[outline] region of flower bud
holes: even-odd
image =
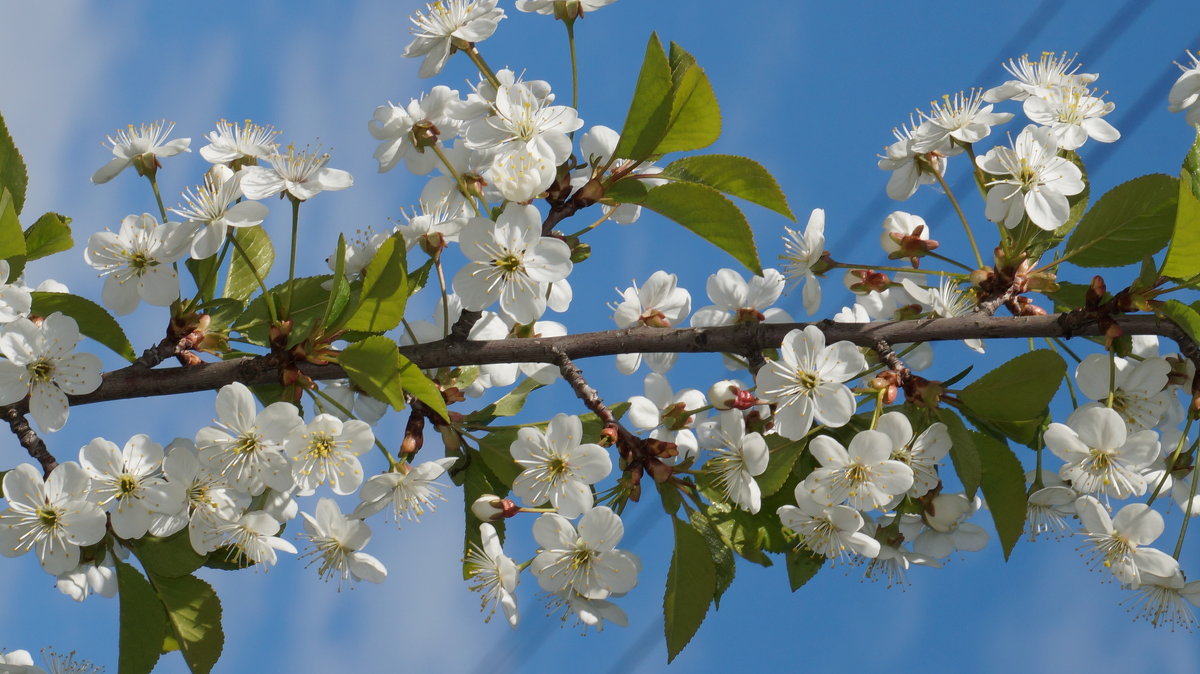
[[[743,391],[743,386],[741,382],[732,379],[720,381],[712,385],[706,394],[707,400],[714,409],[722,411],[733,409],[737,406],[739,396]]]
[[[493,494],[485,494],[476,499],[471,506],[471,513],[482,522],[493,522],[512,517],[520,510],[511,499],[503,499]]]

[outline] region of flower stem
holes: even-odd
[[[978,247],[967,219],[953,193],[940,171],[934,170],[933,173],[946,194],[964,226],[965,231],[974,254],[979,268],[984,266]]]
[[[216,264],[213,267],[209,276],[201,281],[196,294],[189,302],[184,310],[184,313],[189,313],[195,310],[203,293],[203,289],[211,283],[215,283],[215,279],[226,257],[230,246],[229,239],[233,237],[231,232],[231,236],[227,237],[219,253]]]
[[[968,272],[974,271],[972,268],[951,258],[930,251],[925,254],[933,258],[958,267]]]
[[[161,218],[161,222],[165,223],[167,219],[166,211],[156,179],[155,175],[152,173],[148,173],[147,176],[153,191]]]
[[[580,230],[572,234],[568,235],[568,237],[579,237],[595,228],[606,221],[610,218],[610,214],[605,214],[594,222]]]
[[[441,253],[443,249],[439,249],[438,254],[433,259],[439,284],[442,308],[443,338],[450,336],[450,326],[447,288],[443,268],[440,261]]]
[[[1195,473],[1195,468],[1193,468],[1192,482],[1188,500],[1184,508],[1184,515],[1179,537],[1172,555],[1178,561],[1189,523],[1192,518],[1191,513],[1192,509],[1197,493],[1197,483],[1200,481]]]
[[[835,261],[831,264],[834,268],[857,269],[867,269],[875,271],[885,271],[897,273],[910,273],[945,276],[951,276],[961,278],[966,275],[960,273],[925,269],[889,266],[859,265]],[[964,266],[963,269],[971,270]]]
[[[499,89],[501,84],[493,71],[484,60],[476,45],[472,43],[467,48],[462,50],[472,61],[485,79],[494,87]]]
[[[269,291],[250,258],[247,252],[235,236],[229,236],[227,240],[232,243],[235,250],[240,254],[260,288],[270,317],[273,324],[278,323],[278,318],[273,300],[270,296]]]
[[[441,148],[440,144],[435,143],[429,146],[439,158],[450,174],[454,179],[459,188],[461,193],[471,201],[480,217],[487,217],[487,204],[483,201],[482,196],[478,197],[478,202],[470,198],[465,181],[449,160]]]
[[[573,27],[575,22],[571,21],[564,21],[568,37],[571,66],[572,88],[572,108],[578,110],[578,78],[577,61],[574,32]],[[570,135],[573,139],[573,130]]]
[[[285,305],[285,315],[290,316],[290,312],[292,304],[294,292],[295,266],[298,237],[298,220],[299,208],[301,201],[294,198],[290,198],[292,205],[291,237],[290,248],[288,280],[288,290],[287,301]]]
[[[1171,471],[1171,467],[1175,464],[1182,451],[1194,419],[1189,416],[1183,432],[1178,440],[1176,448],[1166,463],[1164,473],[1162,477],[1157,483],[1153,491],[1147,501],[1147,505],[1152,505],[1160,493]]]

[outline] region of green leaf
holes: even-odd
[[[727,505],[718,503],[710,505],[707,511],[708,518],[726,546],[745,559],[765,567],[773,566],[773,561],[763,553],[763,544],[767,535],[759,523],[747,512],[731,508]]]
[[[21,212],[24,204],[28,179],[25,163],[9,132],[2,116],[0,116],[0,190],[7,189],[11,195],[14,209],[17,214]]]
[[[244,556],[242,552],[233,546],[222,546],[210,552],[203,567],[221,570],[236,571],[256,566],[258,563]]]
[[[1054,301],[1055,312],[1064,312],[1085,306],[1085,298],[1088,291],[1088,285],[1082,284],[1059,281],[1058,288],[1055,292],[1046,294]]]
[[[683,158],[673,162],[662,170],[662,177],[675,180],[706,185],[729,195],[745,199],[781,214],[795,222],[795,217],[789,207],[785,196],[773,176],[760,164],[748,158],[731,155],[700,155]]]
[[[689,524],[673,518],[675,547],[668,573],[664,603],[665,633],[669,664],[681,652],[699,628],[703,621],[716,590],[716,571],[705,538]]]
[[[197,308],[211,317],[210,331],[227,331],[233,322],[239,317],[243,310],[243,302],[227,298],[219,298],[205,302]]]
[[[418,367],[406,358],[397,352],[395,356],[398,362],[399,371],[402,388],[411,394],[428,407],[439,414],[442,418],[448,420],[450,416],[445,401],[438,386]]]
[[[331,284],[329,298],[321,324],[327,328],[337,327],[343,312],[349,302],[351,294],[350,284],[345,274],[345,252],[346,246],[344,236],[340,234],[334,256],[335,268]]]
[[[639,203],[643,206],[677,222],[728,253],[755,274],[763,274],[750,226],[744,215],[736,205],[713,188],[695,183],[673,182],[650,189]]]
[[[24,232],[26,251],[25,255],[27,260],[40,259],[56,253],[68,250],[74,245],[69,225],[72,219],[54,212],[46,212]]]
[[[951,410],[943,408],[938,410],[938,419],[946,425],[952,442],[950,452],[950,456],[957,475],[963,485],[965,494],[969,500],[974,498],[980,484],[982,473],[982,465],[970,431],[966,428],[962,420]]]
[[[38,315],[47,316],[55,312],[59,312],[76,320],[81,333],[108,347],[116,353],[132,362],[136,359],[133,348],[119,324],[104,308],[84,298],[72,294],[35,291],[31,293],[32,299],[32,312]]]
[[[1036,350],[1017,357],[986,374],[962,390],[958,397],[973,413],[985,419],[995,421],[1023,421],[1040,417],[1059,387],[1066,370],[1066,364],[1058,354],[1048,350]]]
[[[351,344],[339,354],[338,361],[354,384],[373,397],[389,404],[398,411],[404,408],[405,404],[399,356],[396,343],[387,337],[379,336],[373,336]]]
[[[465,474],[463,482],[465,515],[465,525],[463,565],[463,579],[469,579],[472,575],[466,562],[473,546],[482,548],[482,537],[479,529],[482,522],[472,513],[472,505],[478,498],[487,494],[491,494],[504,498],[508,491],[507,486],[491,472],[485,461],[481,460],[478,453],[466,447],[464,454],[466,465],[463,470]],[[505,531],[505,521],[491,522],[503,543]]]
[[[463,419],[467,423],[481,425],[489,424],[498,417],[510,417],[518,414],[525,405],[528,395],[544,385],[531,378],[526,378],[515,388],[493,403],[469,414]]]
[[[666,133],[672,111],[672,71],[666,54],[656,33],[652,33],[648,41],[643,62],[618,145],[613,156],[640,160],[655,153],[655,149]]]
[[[501,496],[509,492],[509,487],[520,473],[523,472],[523,468],[513,460],[510,450],[511,445],[517,438],[517,429],[499,429],[484,435],[479,441],[479,454],[492,473],[503,486],[503,492],[494,492]]]
[[[269,236],[261,226],[235,228],[233,235],[234,240],[240,244],[245,256],[235,248],[232,252],[224,287],[224,296],[242,301],[247,300],[260,289],[259,279],[266,280],[275,258],[275,252]]]
[[[1196,143],[1192,147],[1185,159],[1179,182],[1178,203],[1174,221],[1172,238],[1163,266],[1162,274],[1177,279],[1188,279],[1200,274],[1200,130],[1198,130]]]
[[[789,583],[793,593],[813,578],[825,562],[825,556],[817,555],[806,549],[793,549],[788,551],[786,558],[786,564]]]
[[[187,528],[165,538],[147,535],[131,543],[135,554],[147,571],[163,577],[178,577],[190,574],[205,564],[206,556],[196,553],[191,544]]]
[[[662,155],[671,152],[698,150],[711,145],[720,135],[722,122],[718,102],[705,72],[696,63],[695,59],[673,41],[670,46],[670,63],[672,84],[671,95],[671,109],[666,133],[654,149],[654,154]]]
[[[382,332],[396,327],[403,316],[408,296],[407,263],[407,250],[399,234],[387,239],[380,247],[364,271],[364,277],[359,303],[352,311],[344,327],[349,330],[368,332]]]
[[[755,478],[759,486],[762,497],[767,497],[776,493],[787,481],[791,473],[796,460],[800,455],[805,447],[805,443],[798,441],[787,440],[777,435],[768,435],[767,440],[770,449],[769,462],[764,472]]]
[[[983,433],[971,432],[972,439],[977,449],[982,468],[980,483],[1006,560],[1023,532],[1027,508],[1027,501],[1023,468],[1019,460],[1005,443]]]
[[[168,631],[167,616],[151,584],[133,567],[119,560],[114,560],[119,592],[119,650],[118,671],[122,674],[147,674],[153,670],[160,657],[165,635]]]
[[[715,576],[714,600],[715,608],[719,609],[720,598],[732,583],[735,577],[736,567],[735,559],[732,552],[724,543],[703,514],[694,510],[690,513],[689,520],[692,527],[703,537],[713,561]],[[679,490],[671,488],[677,495]],[[659,484],[660,490],[665,485]]]
[[[18,211],[9,191],[5,188],[0,193],[0,259],[24,258],[26,251],[26,244],[23,232],[18,219]]]
[[[1133,179],[1110,190],[1085,214],[1067,242],[1064,254],[1074,264],[1081,267],[1114,267],[1140,262],[1143,257],[1158,252],[1171,238],[1180,188],[1178,181],[1173,177],[1161,174],[1152,174]]]
[[[201,260],[197,260],[189,258],[185,260],[185,265],[197,288],[201,300],[207,302],[213,300],[216,294],[216,285],[218,278],[218,256],[214,255]],[[244,303],[239,300],[235,300],[240,310]]]
[[[1200,313],[1191,307],[1176,300],[1168,300],[1156,308],[1156,313],[1171,320],[1183,329],[1193,341],[1200,341]]]
[[[224,638],[221,626],[222,611],[220,601],[210,585],[196,577],[189,575],[173,578],[159,576],[151,572],[148,577],[167,612],[167,618],[176,641],[189,668],[193,673],[208,673],[220,657],[223,648]]]
[[[329,291],[322,286],[332,279],[331,275],[296,278],[290,316],[293,326],[290,341],[291,345],[298,344],[310,334],[312,329],[324,314],[326,304],[329,297]],[[251,301],[239,318],[234,322],[232,329],[240,333],[244,340],[256,345],[268,346],[270,318],[264,296],[260,294]],[[288,284],[285,282],[270,289],[269,294],[282,298],[286,298]]]

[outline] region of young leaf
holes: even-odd
[[[649,190],[641,201],[641,205],[679,223],[728,253],[755,274],[763,274],[750,226],[740,209],[715,189],[696,183],[675,182],[665,184]]]
[[[479,441],[479,456],[502,485],[501,490],[493,492],[503,497],[508,491],[508,487],[524,469],[514,461],[510,449],[511,445],[517,438],[517,429],[498,429],[483,436]]]
[[[163,607],[150,584],[135,568],[117,559],[115,563],[119,594],[119,656],[118,665],[120,674],[149,674],[154,668],[160,657],[164,636],[168,631],[167,617]]]
[[[973,499],[980,484],[982,476],[982,467],[980,458],[972,438],[972,434],[965,426],[962,420],[951,410],[943,408],[938,410],[938,419],[946,425],[952,442],[950,451],[950,455],[955,471],[963,485],[965,494],[968,499]]]
[[[373,336],[351,344],[339,354],[338,361],[354,384],[376,399],[390,404],[397,412],[405,407],[404,388],[402,384],[399,356],[395,342],[384,336]]]
[[[672,41],[670,48],[670,63],[672,83],[671,96],[671,111],[666,132],[652,153],[660,155],[672,152],[697,150],[708,146],[717,140],[721,131],[721,116],[718,103],[706,74],[696,63],[693,57]]]
[[[269,236],[261,226],[235,228],[232,235],[246,255],[235,249],[230,253],[231,259],[225,281],[224,296],[242,301],[247,300],[260,289],[259,279],[265,280],[274,262],[275,252]]]
[[[544,385],[531,378],[526,378],[515,388],[493,403],[469,414],[464,419],[466,423],[485,425],[490,423],[498,417],[509,417],[518,414],[525,404],[529,394]]]
[[[343,327],[349,330],[368,332],[382,332],[396,327],[403,316],[408,296],[407,265],[407,253],[405,245],[399,235],[393,235],[382,244],[364,271],[364,278],[358,306],[350,312],[350,316]]]
[[[1023,354],[986,374],[962,390],[958,397],[974,414],[991,421],[1023,421],[1040,417],[1059,387],[1066,370],[1066,365],[1060,355],[1048,350],[1038,350]]]
[[[1200,313],[1191,307],[1176,300],[1168,300],[1156,308],[1156,313],[1169,319],[1178,325],[1195,341],[1200,341]]]
[[[796,591],[810,580],[821,568],[826,558],[822,555],[817,555],[805,549],[792,549],[787,552],[786,559],[787,574],[792,593]]]
[[[738,197],[757,204],[781,214],[795,222],[795,217],[789,207],[785,196],[773,176],[760,164],[748,158],[732,155],[698,155],[676,160],[662,170],[661,177],[706,185],[729,195]]]
[[[1027,508],[1027,501],[1023,468],[1019,460],[1005,443],[983,433],[970,432],[982,465],[981,486],[1006,560],[1023,532]]]
[[[673,518],[675,546],[668,573],[664,603],[665,633],[669,664],[692,638],[703,621],[716,590],[716,571],[706,540],[689,524]]]
[[[26,252],[26,242],[17,216],[18,212],[14,201],[6,187],[0,193],[0,259],[22,258],[22,263]]]
[[[777,435],[768,435],[767,439],[770,449],[769,462],[764,472],[755,478],[763,498],[773,495],[784,485],[791,473],[796,460],[804,449],[805,444],[800,441],[789,441]]]
[[[132,346],[118,323],[105,309],[91,301],[73,294],[35,291],[31,293],[32,299],[32,313],[45,316],[55,312],[60,312],[75,319],[82,334],[95,340],[131,362],[137,359]]]
[[[1143,256],[1156,254],[1171,238],[1179,192],[1179,184],[1175,178],[1161,174],[1152,174],[1133,179],[1110,190],[1083,217],[1067,242],[1064,254],[1074,264],[1081,267],[1114,267],[1140,262]]]
[[[205,302],[212,301],[216,295],[216,283],[218,279],[218,256],[214,255],[204,259],[198,260],[189,258],[185,260],[185,265],[198,289],[201,300]],[[240,309],[243,302],[235,299]]]
[[[147,571],[163,577],[177,577],[190,574],[205,564],[206,557],[195,552],[191,544],[187,528],[165,538],[149,535],[132,542],[134,553]]]
[[[714,602],[715,608],[719,609],[720,598],[732,583],[735,577],[736,565],[732,551],[726,546],[703,514],[698,511],[691,511],[689,518],[690,525],[703,537],[713,561],[715,576]],[[665,484],[658,484],[661,492],[664,486],[676,494],[680,493],[673,486]]]
[[[321,324],[327,328],[336,327],[340,318],[350,299],[350,284],[345,275],[345,254],[346,246],[344,236],[340,234],[334,256],[335,266],[329,297]]]
[[[396,360],[402,388],[437,413],[444,419],[449,419],[449,415],[444,398],[436,384],[425,375],[423,371],[405,357],[396,352],[394,356]]]
[[[1200,274],[1200,130],[1197,139],[1185,160],[1179,183],[1178,200],[1170,246],[1163,265],[1162,274],[1177,279],[1186,279]]]
[[[11,195],[14,210],[16,214],[20,214],[24,204],[28,179],[24,161],[9,132],[2,116],[0,116],[0,190],[7,189]]]
[[[464,503],[466,516],[463,555],[463,579],[469,579],[471,570],[466,563],[473,546],[482,548],[482,538],[479,528],[482,523],[475,515],[471,507],[479,497],[490,494],[503,498],[507,494],[508,488],[490,469],[473,450],[465,449],[464,454],[465,466],[462,470],[463,477]],[[491,523],[502,543],[506,532],[504,519]]]
[[[56,253],[68,250],[74,245],[69,225],[72,219],[54,212],[46,212],[35,223],[25,230],[24,234],[26,246],[26,259],[31,260],[43,258]]]
[[[672,110],[672,73],[666,54],[656,33],[652,33],[648,41],[643,62],[634,93],[614,156],[639,160],[644,159],[653,153],[666,132]]]
[[[220,601],[210,585],[194,576],[188,575],[172,578],[159,576],[151,572],[148,576],[167,613],[167,618],[183,656],[191,672],[205,674],[210,671],[219,658],[223,648],[224,638],[221,626],[222,611]]]
[[[330,275],[296,278],[290,318],[293,325],[290,340],[290,345],[298,344],[310,334],[312,328],[324,314],[330,292],[323,286],[332,279]],[[244,311],[233,324],[232,329],[238,331],[244,340],[260,346],[268,346],[268,328],[270,324],[270,317],[265,304],[266,300],[262,294],[252,300]],[[270,289],[270,293],[277,297],[286,297],[289,285],[285,282]]]

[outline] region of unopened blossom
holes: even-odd
[[[1069,197],[1082,192],[1085,186],[1080,169],[1068,160],[1058,156],[1059,145],[1051,129],[1029,125],[1018,136],[1011,147],[997,146],[975,160],[978,168],[996,177],[988,186],[985,215],[988,219],[1010,229],[1015,228],[1025,216],[1038,228],[1049,231],[1055,230],[1067,221],[1070,211]]]
[[[182,197],[187,204],[170,210],[183,218],[180,235],[188,241],[186,245],[192,259],[204,259],[216,254],[224,243],[229,229],[262,225],[268,213],[267,206],[255,201],[242,201],[241,176],[222,164],[216,164],[205,175],[203,184],[187,190]]]
[[[811,213],[803,233],[785,227],[786,236],[784,237],[785,253],[781,255],[784,278],[792,283],[803,283],[802,294],[802,301],[805,311],[810,315],[814,314],[819,308],[821,300],[821,290],[819,281],[813,269],[821,260],[825,251],[825,214],[823,209],[814,209]]]
[[[0,351],[8,359],[0,362],[0,405],[15,403],[28,396],[30,413],[43,430],[53,432],[61,429],[66,423],[69,413],[67,395],[82,395],[94,391],[101,383],[101,360],[93,354],[72,352],[82,336],[74,319],[55,311],[38,325],[23,317],[8,324],[0,335]]]
[[[424,57],[419,73],[420,78],[427,78],[440,73],[453,50],[464,48],[469,44],[485,40],[494,33],[499,22],[506,17],[504,10],[497,8],[497,0],[438,0],[427,5],[425,11],[417,10],[409,20],[414,24],[409,30],[415,38],[406,47],[403,53],[404,57]]]
[[[553,513],[542,514],[534,523],[533,533],[540,550],[530,566],[542,589],[551,592],[573,591],[588,599],[605,599],[611,595],[627,592],[636,585],[640,562],[635,554],[615,548],[623,536],[623,524],[619,516],[606,506],[588,510],[579,521],[578,530],[566,517]]]
[[[342,420],[330,414],[318,414],[306,425],[295,425],[284,439],[284,451],[291,461],[293,477],[300,492],[308,492],[323,484],[329,484],[334,493],[343,495],[354,493],[363,482],[363,472],[358,456],[372,447],[375,439],[369,424],[360,420]]]
[[[777,405],[774,418],[776,432],[786,438],[796,440],[803,438],[810,430],[814,421],[832,427],[844,426],[855,412],[855,397],[844,383],[867,369],[866,361],[856,346],[846,340],[826,347],[824,334],[814,326],[808,326],[801,330],[793,330],[786,334],[780,347],[778,361],[769,360],[756,376],[757,391],[760,398]]]
[[[286,491],[294,485],[292,470],[284,451],[284,440],[294,428],[303,424],[295,405],[285,402],[272,403],[260,412],[256,412],[256,405],[249,389],[238,381],[220,388],[216,401],[217,419],[215,425],[202,428],[196,433],[195,440],[201,462],[207,465],[208,470],[227,479],[232,487],[256,495],[268,487],[277,491]]]
[[[486,612],[485,621],[490,621],[497,608],[501,608],[507,621],[514,630],[518,627],[519,617],[514,591],[519,582],[519,569],[514,561],[504,553],[501,543],[493,525],[485,522],[480,527],[481,545],[472,544],[464,562],[464,568],[472,590],[481,593],[481,610]]]
[[[374,583],[384,582],[388,571],[376,557],[360,551],[371,539],[370,528],[360,519],[343,515],[336,502],[329,498],[322,498],[318,501],[315,517],[301,511],[305,531],[300,536],[310,542],[313,549],[301,555],[301,559],[311,557],[309,564],[318,563],[318,575],[325,581],[336,577],[340,589],[341,582],[348,580],[365,580]]]
[[[107,137],[107,143],[111,146],[114,158],[94,173],[90,180],[96,184],[101,184],[109,181],[130,165],[136,165],[139,174],[150,173],[160,167],[159,158],[174,156],[182,152],[189,151],[190,137],[166,141],[174,127],[174,123],[161,120],[135,127],[131,124]]]
[[[940,175],[944,175],[947,162],[946,155],[935,152],[929,153],[919,153],[914,148],[914,125],[902,125],[892,130],[897,141],[885,147],[885,154],[881,156],[877,165],[882,170],[893,172],[889,179],[886,190],[889,197],[898,201],[905,201],[913,195],[921,184],[935,183]]]
[[[424,462],[400,471],[387,472],[370,477],[359,492],[361,502],[352,515],[363,519],[382,510],[391,504],[393,516],[398,524],[403,517],[416,523],[426,512],[436,510],[435,500],[446,500],[441,494],[442,485],[434,481],[457,461],[453,456]]]
[[[116,444],[102,438],[95,438],[81,449],[79,454],[80,464],[91,478],[90,497],[109,512],[113,532],[122,539],[139,539],[147,533],[155,513],[168,514],[178,512],[185,499],[182,485],[167,482],[162,476],[163,447],[143,434],[137,434],[130,438],[119,451]]]
[[[814,553],[836,561],[849,561],[854,554],[872,559],[879,554],[880,542],[861,531],[864,525],[864,519],[859,511],[846,505],[827,506],[817,502],[801,484],[797,484],[795,491],[796,506],[786,505],[778,507],[777,512],[783,525],[793,530],[799,537],[800,545]]]
[[[1075,503],[1083,531],[1089,541],[1085,544],[1092,568],[1106,567],[1123,584],[1138,584],[1142,572],[1161,577],[1170,577],[1179,570],[1178,562],[1168,554],[1154,548],[1144,547],[1154,542],[1163,533],[1164,523],[1163,516],[1146,504],[1132,503],[1125,506],[1112,519],[1105,507],[1093,497],[1084,495]]]
[[[1200,580],[1186,582],[1181,571],[1177,571],[1163,578],[1145,571],[1140,574],[1140,583],[1129,589],[1136,594],[1122,603],[1134,616],[1134,620],[1144,619],[1155,627],[1165,626],[1173,630],[1177,628],[1190,632],[1198,623],[1192,606],[1200,606]]]
[[[626,418],[633,427],[641,431],[650,431],[650,438],[676,444],[680,461],[695,454],[699,447],[693,429],[696,415],[686,413],[706,406],[704,394],[691,388],[674,391],[666,377],[656,372],[650,372],[644,380],[644,395],[631,397]]]
[[[883,232],[880,237],[880,244],[884,252],[890,255],[901,252],[901,245],[899,240],[909,236],[916,236],[922,240],[929,240],[929,228],[924,219],[920,216],[901,211],[894,211],[883,220]]]
[[[516,203],[527,203],[541,195],[552,184],[556,174],[556,166],[550,159],[523,146],[512,146],[496,153],[490,165],[483,173],[483,178],[506,200]]]
[[[10,266],[6,260],[0,260],[0,324],[9,323],[19,318],[27,317],[31,309],[32,297],[29,290],[19,285],[9,283]]]
[[[1125,421],[1130,432],[1156,427],[1174,403],[1174,392],[1167,390],[1172,365],[1165,359],[1155,356],[1140,360],[1123,358],[1106,354],[1090,354],[1077,366],[1075,374],[1076,381],[1083,396],[1105,404],[1111,392],[1113,398],[1112,407]]]
[[[542,236],[541,217],[535,206],[510,204],[494,223],[485,218],[473,218],[460,233],[460,246],[468,261],[455,276],[453,282],[454,291],[461,297],[465,309],[477,311],[488,308],[499,299],[501,309],[521,323],[531,323],[537,320],[547,308],[547,284],[564,280],[571,272],[570,248],[560,239]]]
[[[929,501],[924,519],[928,527],[917,536],[913,543],[913,551],[938,559],[944,559],[957,550],[961,551],[974,552],[984,548],[988,540],[988,534],[980,525],[965,521],[976,513],[982,504],[979,498],[969,499],[963,494],[938,494]]]
[[[277,562],[276,550],[296,554],[297,550],[293,544],[278,536],[281,526],[280,521],[268,513],[260,511],[252,511],[243,514],[235,520],[230,521],[217,518],[204,522],[205,526],[198,535],[204,549],[213,550],[230,545],[245,558],[255,563],[273,565]]]
[[[264,159],[276,151],[277,145],[274,139],[278,133],[271,125],[257,125],[247,119],[240,124],[222,120],[216,123],[216,130],[208,133],[205,137],[210,143],[199,150],[202,157],[211,164],[256,164],[258,159]]]
[[[709,276],[706,285],[706,291],[713,304],[697,310],[690,321],[693,327],[713,327],[743,323],[766,322],[788,322],[792,318],[783,310],[772,306],[780,297],[786,284],[786,279],[778,270],[771,268],[765,269],[762,276],[754,276],[748,281],[732,269],[724,268]]]
[[[1031,60],[1027,54],[1018,59],[1011,59],[1002,66],[1015,78],[985,92],[982,99],[989,102],[997,102],[1005,100],[1025,101],[1032,96],[1040,96],[1056,89],[1083,86],[1096,80],[1099,75],[1077,72],[1082,65],[1076,64],[1074,55],[1068,57],[1066,53],[1057,54],[1050,52],[1042,52],[1038,61]]]
[[[875,428],[889,437],[892,444],[890,458],[897,460],[911,468],[914,476],[913,484],[908,493],[914,497],[922,497],[941,483],[937,469],[940,462],[948,453],[951,447],[951,440],[946,424],[939,422],[932,424],[914,438],[914,434],[911,423],[906,415],[901,412],[888,412],[880,415]]]
[[[1188,56],[1191,61],[1189,65],[1178,64],[1183,73],[1172,86],[1168,96],[1168,111],[1173,112],[1185,111],[1187,124],[1200,125],[1200,58],[1195,54],[1188,51]]]
[[[992,127],[1005,123],[1013,117],[1012,113],[993,113],[991,104],[985,104],[982,90],[973,89],[969,92],[959,92],[952,96],[946,95],[939,101],[932,101],[930,114],[920,113],[923,120],[914,133],[912,150],[917,153],[939,152],[945,154],[954,152],[954,142],[961,144],[973,144],[988,136]]]
[[[179,297],[179,282],[173,263],[185,254],[190,244],[189,233],[195,229],[171,222],[161,224],[150,214],[125,216],[122,221],[118,232],[104,231],[93,233],[90,237],[84,255],[84,260],[105,278],[102,294],[103,301],[119,316],[133,312],[141,300],[156,306],[168,306]]]
[[[448,105],[459,100],[459,92],[443,85],[438,85],[418,99],[411,99],[407,107],[390,103],[377,107],[367,128],[375,139],[381,142],[373,154],[379,165],[379,173],[390,171],[403,159],[408,170],[416,175],[424,175],[432,171],[439,160],[436,152],[428,148],[441,138],[450,139],[459,133],[459,122],[446,114]]]
[[[809,442],[809,451],[820,464],[802,483],[804,487],[817,502],[830,506],[845,503],[858,510],[869,510],[883,507],[910,489],[913,484],[913,470],[902,462],[891,459],[892,439],[882,431],[866,430],[855,434],[847,449],[830,436],[818,435]]]
[[[513,481],[513,493],[529,506],[539,506],[549,501],[562,516],[573,519],[592,507],[594,498],[590,487],[609,475],[612,469],[611,460],[606,450],[596,443],[582,443],[582,423],[578,417],[561,413],[551,419],[545,432],[533,427],[522,427],[509,449],[515,462],[525,470]]]
[[[1068,419],[1066,424],[1051,423],[1044,433],[1044,441],[1047,449],[1066,462],[1059,470],[1060,476],[1071,484],[1072,488],[1082,494],[1102,494],[1121,499],[1144,494],[1148,488],[1141,471],[1152,463],[1160,452],[1157,434],[1149,430],[1129,433],[1124,422],[1118,413],[1106,407],[1079,407]]]
[[[289,197],[297,201],[304,201],[323,191],[337,191],[353,186],[353,177],[346,171],[326,167],[331,155],[318,149],[297,151],[295,147],[288,145],[286,153],[276,152],[264,158],[270,167],[258,166],[247,166],[241,181],[241,188],[247,199],[261,200],[286,191]]]
[[[1027,98],[1023,105],[1024,112],[1031,121],[1051,129],[1060,150],[1076,150],[1090,138],[1098,142],[1110,143],[1120,139],[1120,134],[1104,117],[1115,109],[1115,103],[1105,101],[1091,90],[1079,87],[1053,89],[1042,95]]]
[[[110,552],[105,559],[104,563],[83,562],[74,569],[58,575],[56,586],[60,592],[81,603],[94,593],[107,598],[111,598],[117,594],[118,586],[115,566]],[[5,671],[0,667],[0,672]]]
[[[0,554],[15,558],[33,549],[44,571],[53,575],[64,574],[79,565],[80,547],[92,545],[100,541],[106,533],[106,518],[104,512],[88,498],[89,479],[78,463],[66,462],[58,465],[44,482],[40,473],[32,465],[23,463],[5,473],[3,480],[3,492],[9,507],[0,514]]]
[[[609,305],[613,310],[613,318],[619,329],[643,326],[662,328],[680,326],[691,310],[691,296],[687,290],[678,286],[677,275],[660,270],[654,272],[640,287],[636,283],[620,292],[622,299],[619,303]],[[673,366],[678,354],[645,354],[647,361],[655,372],[665,373]],[[639,368],[644,354],[617,354],[617,368],[623,374],[631,374]]]

